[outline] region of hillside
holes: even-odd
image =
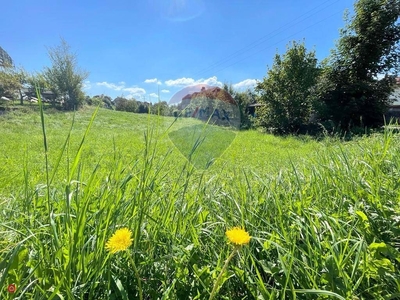
[[[190,118],[181,118],[176,121],[171,117],[160,117],[152,115],[127,113],[100,109],[96,117],[85,141],[83,156],[92,166],[101,160],[101,164],[107,164],[114,155],[120,155],[125,162],[140,155],[144,147],[144,133],[149,129],[153,130],[153,142],[157,142],[157,153],[161,155],[172,150],[169,160],[172,165],[182,165],[187,161],[187,157],[198,138],[202,139],[207,135],[193,157],[195,165],[202,171],[208,165],[210,173],[229,172],[242,168],[262,172],[288,167],[288,159],[293,162],[312,154],[323,145],[313,142],[307,142],[294,137],[282,138],[263,134],[256,131],[232,131],[214,126],[205,127],[203,122]],[[0,159],[5,162],[3,169],[10,183],[16,182],[10,178],[17,178],[24,166],[20,161],[29,156],[31,172],[41,174],[43,167],[43,139],[39,112],[25,113],[17,113],[0,116],[0,124],[2,131],[0,138]],[[56,159],[62,146],[66,139],[74,118],[70,148],[75,150],[90,121],[94,109],[86,109],[75,113],[67,113],[51,112],[45,116],[50,159]],[[225,132],[229,133],[227,139],[221,144],[220,136],[226,136]],[[70,150],[71,155],[75,152]]]
[[[2,233],[0,252],[0,281],[23,299],[206,299],[215,293],[223,299],[395,299],[399,295],[400,193],[398,176],[400,167],[400,136],[389,131],[344,142],[335,138],[327,138],[321,141],[291,137],[281,138],[252,131],[240,132],[209,126],[195,119],[179,119],[119,112],[101,109],[93,118],[93,108],[66,114],[50,110],[45,113],[45,135],[42,130],[39,112],[15,112],[0,116],[0,229]],[[4,288],[0,290],[0,299],[7,299],[14,296]],[[44,141],[47,146],[47,164]]]

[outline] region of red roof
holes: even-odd
[[[189,100],[196,98],[205,96],[205,97],[218,100],[231,104],[236,105],[236,103],[230,94],[223,89],[219,87],[214,87],[207,89],[203,87],[200,92],[195,92],[191,94],[189,94],[182,98],[182,100],[191,99]]]
[[[191,99],[192,97],[192,95],[190,94],[188,94],[182,98],[182,100]]]

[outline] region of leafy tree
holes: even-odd
[[[23,105],[23,97],[22,88],[27,82],[29,75],[24,69],[20,67],[18,68],[14,66],[13,61],[6,51],[0,47],[0,97],[4,97],[3,96],[14,99],[18,91],[20,98],[20,104]]]
[[[251,90],[248,90],[240,92],[235,92],[233,96],[236,102],[239,107],[240,115],[240,128],[243,129],[248,129],[253,127],[254,125],[254,117],[249,114],[249,105],[257,103],[256,102],[256,97],[255,93]]]
[[[36,95],[36,88],[38,88],[40,92],[42,92],[49,88],[48,84],[45,78],[42,73],[37,73],[33,74],[27,75],[26,80],[26,85],[31,95]]]
[[[245,91],[240,92],[234,89],[232,85],[231,84],[227,84],[225,83],[223,87],[225,91],[227,91],[233,98],[238,106],[240,114],[240,128],[243,129],[247,129],[252,127],[253,125],[252,117],[249,115],[248,110],[248,105],[256,103],[256,96],[253,91],[249,89]]]
[[[113,102],[117,111],[124,111],[136,113],[138,112],[138,103],[135,99],[131,99],[129,100],[125,98],[121,97],[116,97]]]
[[[166,116],[170,115],[170,110],[166,101],[160,101],[156,103],[155,103],[151,106],[151,110],[152,114],[160,115],[162,116]]]
[[[64,98],[64,108],[68,110],[74,110],[83,104],[85,97],[82,90],[84,81],[88,76],[88,73],[79,69],[77,62],[77,55],[71,52],[70,47],[65,40],[61,39],[61,43],[58,47],[50,48],[49,47],[48,54],[53,66],[45,68],[43,74],[49,84],[51,90],[58,96]]]
[[[278,133],[293,133],[298,132],[300,128],[308,123],[311,115],[314,94],[313,89],[317,81],[319,71],[314,51],[307,52],[304,43],[292,42],[283,56],[276,54],[272,68],[268,70],[267,75],[262,82],[257,83],[256,89],[260,94],[260,103],[264,104],[257,113],[258,124],[262,126],[273,130]]]
[[[17,68],[13,66],[2,68],[0,70],[0,96],[5,96],[11,98],[15,98],[18,92],[20,100],[20,104],[23,105],[24,96],[23,93],[23,88],[27,88],[28,90],[27,94],[31,96],[36,96],[36,86],[42,93],[47,87],[47,83],[42,74],[38,73],[34,74],[30,74],[22,68]]]
[[[86,96],[85,101],[88,105],[94,106],[98,106],[109,109],[113,109],[113,102],[111,97],[103,94],[99,95],[96,95],[92,97]]]
[[[394,75],[399,72],[400,64],[400,50],[399,46],[400,36],[400,26],[399,22],[400,4],[399,0],[360,0],[355,3],[355,14],[351,19],[347,18],[347,24],[341,32],[341,36],[336,49],[332,52],[318,88],[322,104],[319,110],[322,119],[331,120],[338,126],[345,130],[353,126],[377,126],[383,123],[383,115],[386,111],[391,101],[389,96],[394,86]]]
[[[16,93],[19,92],[21,103],[23,105],[22,90],[23,84],[25,83],[28,75],[23,69],[14,67],[14,66],[9,65],[4,67],[0,67],[0,97],[4,96],[5,97],[14,99],[16,97]]]
[[[113,105],[112,101],[113,102],[111,97],[106,95],[103,95],[102,100],[104,109],[105,108],[110,109],[114,109]]]
[[[137,112],[140,113],[149,113],[150,109],[150,103],[146,102],[137,101],[138,107]]]

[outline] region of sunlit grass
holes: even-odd
[[[207,145],[207,133],[202,125],[190,119],[178,119],[101,110],[92,118],[93,110],[85,110],[75,113],[45,113],[44,118],[49,164],[46,172],[41,119],[38,112],[13,114],[0,116],[0,212],[0,298],[39,299],[198,299],[333,299],[395,299],[400,297],[399,261],[400,212],[400,141],[399,136],[389,131],[347,142],[329,138],[319,142],[311,139],[295,137],[279,138],[254,131],[234,132],[206,127],[214,136]],[[231,256],[234,246],[228,242],[225,232],[233,227],[245,228],[252,240]],[[129,229],[131,242],[120,245],[124,250],[111,255],[107,242],[121,228]],[[203,167],[209,158],[196,157],[196,151],[212,153],[213,163]],[[191,131],[206,138],[193,152],[193,145],[199,138],[187,133]],[[16,284],[15,295],[6,291],[9,284]],[[178,140],[183,142],[183,148],[174,147]]]

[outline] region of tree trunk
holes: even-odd
[[[23,90],[19,89],[20,99],[20,104],[23,105],[23,100],[22,91]]]

